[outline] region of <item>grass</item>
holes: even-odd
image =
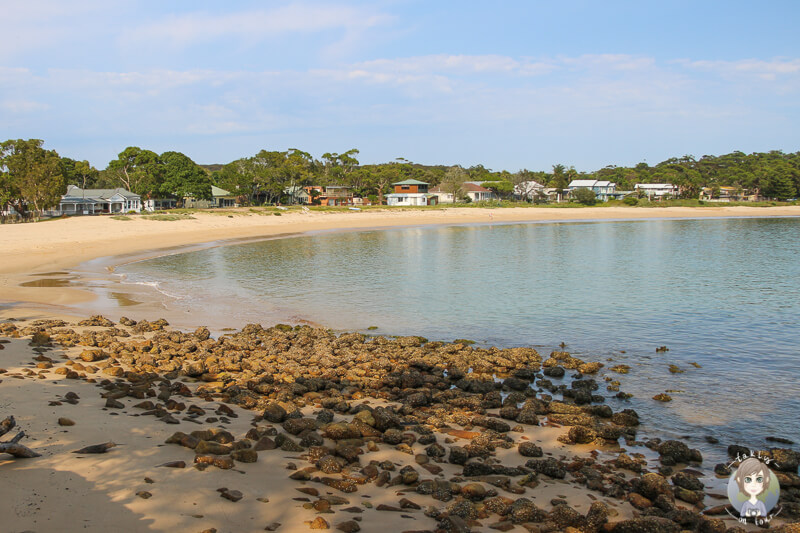
[[[164,221],[169,221],[190,220],[195,218],[190,215],[186,214],[171,214],[160,214],[146,215],[142,215],[142,218],[149,220]]]
[[[116,215],[109,217],[114,220],[129,221],[133,219],[129,216],[125,215]]]

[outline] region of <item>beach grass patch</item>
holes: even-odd
[[[117,215],[110,217],[110,218],[114,220],[129,221],[133,219],[129,216],[125,215]]]
[[[187,214],[157,214],[153,215],[143,215],[144,218],[148,220],[164,221],[192,220],[196,218]]]

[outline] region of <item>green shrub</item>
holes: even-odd
[[[585,188],[578,188],[572,193],[576,201],[584,205],[594,205],[597,201],[595,193],[591,189]]]
[[[623,199],[624,203],[629,206],[633,206],[637,205],[639,201],[638,198],[632,196],[628,196]]]

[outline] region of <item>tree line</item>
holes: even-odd
[[[738,151],[720,156],[705,155],[698,159],[688,155],[669,159],[652,166],[642,162],[632,167],[608,166],[592,172],[577,172],[574,167],[556,164],[548,171],[494,171],[479,164],[465,169],[457,165],[421,165],[402,158],[379,164],[361,164],[358,159],[359,150],[352,149],[342,153],[327,152],[318,159],[307,152],[294,148],[283,151],[262,150],[253,156],[238,159],[227,164],[199,165],[183,153],[171,151],[160,154],[137,147],[127,147],[104,169],[98,170],[87,161],[78,161],[44,148],[42,139],[19,139],[0,142],[0,206],[14,208],[18,213],[39,212],[56,206],[70,184],[85,188],[124,188],[145,198],[185,198],[210,199],[213,184],[239,197],[240,204],[257,205],[292,201],[294,191],[309,185],[343,185],[352,188],[355,195],[381,202],[393,182],[411,179],[427,182],[459,197],[465,181],[478,182],[506,199],[534,182],[563,191],[573,179],[595,179],[616,182],[618,190],[632,190],[637,183],[671,183],[677,186],[682,198],[697,198],[703,188],[733,187],[766,197],[783,200],[795,197],[800,191],[800,152],[786,153],[780,151],[746,154]]]

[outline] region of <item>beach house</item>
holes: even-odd
[[[74,185],[68,185],[66,193],[61,198],[58,209],[52,214],[63,215],[87,215],[105,213],[127,213],[131,212],[140,213],[143,206],[140,195],[133,193],[122,188],[108,189],[82,189]]]
[[[672,184],[666,183],[642,183],[634,185],[634,192],[643,194],[650,200],[663,200],[665,197],[674,198],[678,196],[678,187]]]
[[[393,183],[394,189],[394,193],[387,195],[387,204],[390,206],[418,206],[437,205],[439,201],[438,196],[429,192],[429,184],[415,179],[409,179],[399,182]]]
[[[183,197],[184,207],[189,208],[197,208],[201,209],[210,208],[228,208],[237,206],[236,197],[228,191],[212,185],[211,188],[211,199],[197,199],[192,196]]]
[[[461,194],[472,202],[484,201],[498,199],[497,195],[491,190],[481,186],[479,182],[464,182],[461,187]],[[438,203],[454,203],[454,199],[452,191],[443,190],[441,186],[437,186],[430,189],[429,192],[438,197]]]
[[[568,186],[568,189],[571,193],[578,189],[583,188],[591,190],[595,193],[596,198],[601,201],[607,201],[615,195],[616,187],[616,183],[608,181],[583,179],[584,180],[572,180]]]
[[[544,191],[545,187],[540,183],[533,180],[521,182],[515,185],[513,191],[513,195],[516,200],[529,201],[533,201],[545,197]]]

